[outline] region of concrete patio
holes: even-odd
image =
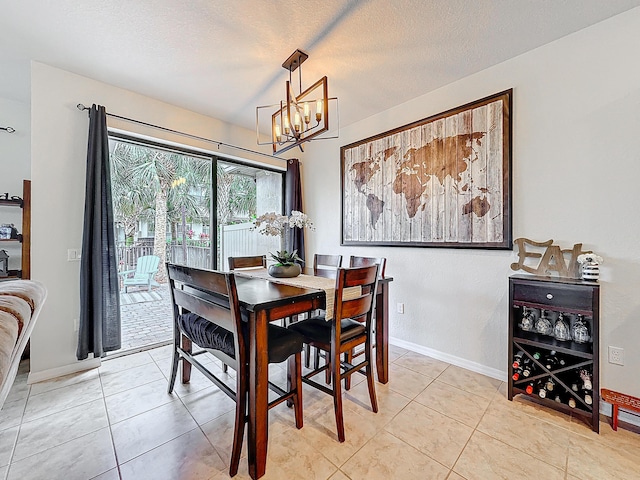
[[[127,304],[130,301],[140,300],[134,293],[125,299],[125,294],[121,293],[121,304],[122,348],[116,352],[110,354],[117,353],[129,350],[139,349],[143,347],[169,341],[173,338],[173,327],[170,292],[167,284],[163,284],[151,290],[159,295],[160,299]]]

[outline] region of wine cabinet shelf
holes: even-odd
[[[513,341],[526,345],[543,348],[549,350],[554,350],[563,354],[567,354],[589,359],[593,359],[593,355],[591,351],[592,345],[590,344],[582,344],[571,342],[559,341],[553,337],[543,335],[531,332],[525,332],[520,330],[513,338]]]
[[[7,211],[6,207],[16,207],[22,210],[22,228],[17,238],[7,239],[0,239],[3,244],[11,243],[20,244],[20,270],[8,270],[8,276],[0,277],[0,281],[12,280],[17,278],[30,279],[31,254],[30,250],[31,226],[31,184],[30,180],[23,180],[23,187],[22,198],[4,198],[0,199],[0,217],[4,215]],[[0,249],[8,248],[12,245],[8,245]],[[4,223],[0,220],[0,224]]]
[[[513,304],[515,306],[524,306],[539,309],[544,309],[546,310],[567,313],[581,314],[586,316],[590,314],[590,310],[578,308],[565,307],[563,308],[554,306],[546,305],[543,303],[520,301],[514,301]]]
[[[593,413],[593,409],[591,408],[577,406],[573,408],[568,405],[563,403],[559,403],[552,399],[545,398],[541,398],[536,395],[527,394],[525,390],[514,386],[514,395],[519,394],[524,395],[539,404],[565,413],[591,417]]]
[[[522,395],[546,407],[569,414],[585,417],[594,432],[599,432],[599,287],[596,282],[525,275],[515,275],[509,278],[509,366],[508,397],[511,401],[515,395]],[[585,329],[589,333],[587,342],[584,336]]]

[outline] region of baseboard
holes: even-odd
[[[101,366],[101,358],[92,358],[80,362],[38,372],[30,372],[27,380],[27,384],[32,384],[53,379],[58,377],[91,369],[96,368]]]
[[[638,415],[619,409],[618,417],[619,423],[624,423],[629,424],[635,427],[640,427],[640,415]],[[600,413],[611,419],[612,413],[612,405],[608,403],[601,399],[600,409]],[[623,424],[618,426],[624,428]]]
[[[431,357],[474,372],[479,373],[498,380],[503,381],[507,381],[507,372],[493,368],[459,357],[453,355],[400,339],[389,337],[389,343],[406,349],[418,353]]]
[[[396,338],[390,337],[389,343],[406,349],[411,351],[425,355],[477,373],[479,373],[498,380],[507,381],[507,373],[503,371],[496,369],[443,352],[410,342]],[[640,427],[640,415],[636,415],[619,409],[618,418],[620,422],[629,424],[635,427]],[[612,411],[612,405],[602,400],[601,399],[600,409],[600,413],[611,419]],[[625,426],[620,425],[622,429]]]

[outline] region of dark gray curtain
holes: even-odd
[[[290,215],[292,210],[303,211],[302,193],[300,169],[300,164],[298,159],[288,159],[287,166],[285,190],[285,214]],[[304,229],[294,228],[286,230],[286,246],[289,251],[298,250],[298,255],[304,260],[305,256]]]
[[[106,352],[121,349],[120,303],[119,299],[117,265],[111,186],[108,138],[105,107],[94,104],[90,110],[86,179],[86,186],[80,280],[80,306],[79,333],[77,356],[79,360],[86,359],[92,352],[95,358],[104,356]]]

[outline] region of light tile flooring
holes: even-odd
[[[345,396],[346,443],[337,443],[331,397],[306,387],[304,401],[304,429],[295,430],[292,411],[283,404],[270,412],[270,436],[266,480],[273,479],[468,479],[640,479],[640,435],[623,430],[615,432],[604,422],[598,436],[579,420],[539,407],[523,398],[507,402],[504,383],[393,346],[389,385],[377,385],[379,412],[375,414],[370,410],[366,384],[359,381]],[[173,396],[166,393],[171,348],[162,348],[106,361],[100,369],[28,386],[24,369],[20,374],[0,415],[0,479],[114,480],[119,479],[227,479],[234,403],[196,371],[190,385],[178,385]],[[271,377],[282,383],[286,372],[279,366],[271,366]],[[248,479],[245,451],[237,479]],[[208,368],[219,369],[212,358]]]

